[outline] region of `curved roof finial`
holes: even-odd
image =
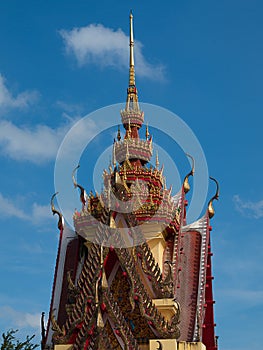
[[[55,197],[58,193],[57,191],[56,193],[52,195],[51,200],[51,210],[53,214],[53,215],[57,214],[59,218],[58,222],[58,226],[59,230],[63,230],[64,228],[64,219],[62,215],[59,211],[55,209],[54,203],[54,199]]]
[[[86,203],[87,195],[85,189],[80,185],[76,182],[75,176],[75,172],[76,172],[79,167],[80,169],[80,165],[79,165],[75,168],[74,169],[72,173],[72,178],[74,186],[74,188],[77,188],[77,186],[80,190],[80,200],[82,203],[84,207]]]
[[[218,200],[219,196],[219,186],[218,181],[214,178],[210,176],[210,179],[214,181],[216,184],[216,191],[215,195],[211,198],[208,204],[208,214],[210,219],[214,216],[215,212],[214,208],[213,207],[213,202],[214,200]]]
[[[189,180],[189,176],[193,176],[195,171],[195,161],[193,157],[189,154],[186,153],[186,156],[190,158],[192,161],[192,167],[190,172],[185,176],[183,184],[184,191],[185,193],[189,192],[190,188]]]

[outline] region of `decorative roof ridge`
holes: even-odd
[[[166,338],[172,338],[178,339],[180,335],[180,331],[178,327],[179,321],[180,312],[180,308],[178,308],[178,313],[172,317],[172,319],[168,322],[160,312],[146,291],[144,289],[138,291],[135,295],[139,301],[139,307],[141,316],[146,318],[146,320],[152,322],[149,325],[154,327],[161,337]]]
[[[178,326],[179,320],[179,313],[172,318],[170,322],[166,321],[166,320],[162,315],[153,302],[151,297],[149,296],[141,279],[136,270],[134,257],[131,256],[130,252],[126,249],[116,249],[115,251],[121,264],[126,270],[130,278],[130,282],[132,283],[131,292],[131,296],[136,297],[139,302],[139,307],[141,315],[147,319],[147,321],[151,321],[154,327],[160,335],[166,338],[169,337],[178,338],[180,334]]]
[[[140,255],[140,249],[143,253],[140,257],[140,264],[144,273],[150,276],[151,276],[151,280],[153,287],[154,292],[156,293],[156,298],[160,298],[164,297],[163,292],[164,294],[163,278],[161,270],[157,262],[156,262],[151,250],[147,242],[146,242],[142,244],[143,245],[137,247],[137,254],[139,253]],[[154,262],[151,264],[152,260]]]
[[[88,350],[114,350],[111,345],[108,338],[108,334],[105,327],[97,334],[95,341],[92,338],[91,341],[89,344]]]
[[[148,162],[149,162],[152,156],[153,150],[152,137],[148,140],[144,140],[137,138],[125,138],[124,140],[118,141],[114,143],[116,160],[117,160],[119,164],[123,162],[128,158],[129,159],[138,159],[142,160],[147,163]]]
[[[120,329],[121,334],[122,332],[125,339],[121,339],[125,342],[126,339],[126,346],[132,346],[132,349],[137,350],[139,350],[139,347],[135,338],[130,328],[121,311],[121,310],[116,302],[115,302],[111,292],[107,291],[108,292],[104,294],[104,300],[106,304],[111,310],[111,311],[110,315],[114,318]],[[107,310],[109,312],[108,307]]]
[[[103,267],[104,259],[104,253],[103,246],[97,246],[100,250],[99,263],[99,272],[95,278],[87,284],[92,285],[93,289],[93,294],[89,296],[85,295],[85,299],[91,299],[88,305],[85,306],[85,311],[83,321],[82,319],[83,324],[80,331],[77,336],[76,342],[81,349],[83,348],[83,344],[87,339],[86,335],[92,334],[95,328],[95,322],[96,324],[96,333],[100,334],[104,327],[103,321],[100,308],[101,299],[99,295],[99,286],[101,282],[103,284],[104,271]],[[96,282],[94,286],[94,281]],[[101,285],[102,289],[104,287]]]
[[[74,307],[69,316],[66,323],[66,328],[67,332],[72,331],[72,326],[76,324],[76,321],[80,322],[84,320],[85,315],[85,311],[86,303],[89,298],[94,299],[95,297],[95,290],[93,282],[99,275],[100,269],[100,258],[99,260],[97,249],[99,249],[98,245],[92,244],[89,250],[89,255],[86,259],[82,269],[81,273],[77,282],[80,293],[77,297]],[[91,306],[92,309],[92,303]]]
[[[88,321],[83,319],[83,325],[79,332],[78,333],[75,342],[74,347],[76,350],[76,344],[78,347],[78,349],[83,349],[84,347],[84,342],[86,342],[87,338],[88,335],[89,337],[89,333],[93,333],[93,329],[95,328],[94,323],[96,323],[97,313],[96,315],[95,309],[94,311],[91,315],[91,317]]]

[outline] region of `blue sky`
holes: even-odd
[[[18,327],[22,334],[37,333],[41,311],[48,313],[58,239],[56,221],[50,213],[49,202],[54,190],[54,165],[58,148],[66,133],[79,118],[104,106],[124,102],[128,77],[127,35],[129,11],[133,7],[136,45],[136,79],[140,100],[166,108],[177,114],[190,126],[203,148],[211,175],[217,178],[221,186],[220,200],[216,204],[216,215],[212,222],[215,308],[220,350],[261,349],[261,327],[263,319],[262,222],[263,217],[262,156],[263,44],[262,2],[258,0],[187,1],[115,2],[62,1],[52,0],[27,1],[11,0],[0,2],[0,136],[1,182],[0,197],[1,221],[0,250],[1,285],[0,294],[0,331]],[[81,184],[90,190],[93,182],[81,169],[89,169],[89,163],[95,157],[90,154],[91,159],[83,158],[79,174]],[[214,192],[211,184],[208,197]],[[116,125],[121,118],[116,114]],[[182,169],[183,173],[188,170],[186,165]],[[164,169],[169,173],[169,166]]]

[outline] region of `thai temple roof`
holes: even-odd
[[[214,214],[213,201],[219,197],[218,184],[216,180],[216,193],[209,202],[207,209],[202,217],[192,224],[187,224],[187,194],[191,190],[189,180],[194,174],[194,159],[192,167],[186,176],[178,193],[172,196],[171,189],[166,189],[164,170],[160,168],[158,154],[154,166],[149,166],[153,152],[152,138],[147,127],[145,138],[140,138],[139,131],[144,122],[144,113],[140,109],[135,77],[133,16],[130,12],[130,48],[129,77],[126,104],[120,115],[125,134],[123,139],[119,128],[113,147],[112,167],[103,173],[104,186],[101,193],[87,195],[85,189],[76,182],[74,175],[78,168],[73,171],[73,184],[80,192],[82,209],[73,213],[75,235],[70,234],[59,211],[55,209],[53,202],[55,194],[51,200],[53,214],[58,214],[60,236],[50,308],[46,331],[42,321],[42,349],[111,350],[115,349],[144,350],[205,350],[214,350],[218,348],[215,334],[212,265],[211,230],[210,221]]]

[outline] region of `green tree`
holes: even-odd
[[[27,336],[25,341],[21,341],[17,339],[16,334],[19,330],[14,330],[12,329],[2,334],[2,339],[1,348],[0,350],[34,350],[37,346],[38,348],[38,344],[34,344],[33,345],[32,340],[35,336],[36,335],[30,336],[32,337]]]

